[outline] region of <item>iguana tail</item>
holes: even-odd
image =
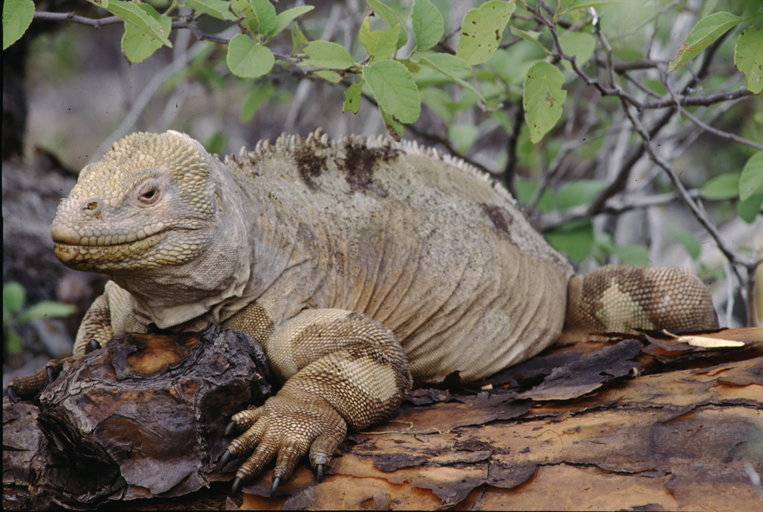
[[[687,269],[658,267],[650,268],[627,265],[604,266],[591,273],[574,276],[568,284],[568,297],[564,329],[559,342],[566,343],[589,340],[598,341],[606,340],[602,333],[637,333],[636,329],[718,329],[718,323],[711,296],[704,283]]]

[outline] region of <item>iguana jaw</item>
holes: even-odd
[[[130,242],[111,244],[73,244],[57,241],[54,234],[54,252],[58,259],[67,266],[76,270],[102,272],[123,269],[133,268],[137,266],[148,267],[176,263],[178,259],[173,257],[161,258],[149,254],[153,248],[167,239],[169,232],[164,231],[156,234],[147,235],[140,239]]]
[[[54,243],[59,244],[77,246],[99,246],[97,247],[122,245],[140,241],[164,231],[167,228],[163,222],[157,222],[151,225],[144,227],[136,232],[113,234],[97,234],[91,230],[78,231],[67,226],[59,222],[55,222],[51,228],[51,235]]]

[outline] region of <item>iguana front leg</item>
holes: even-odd
[[[323,469],[348,430],[357,430],[392,417],[411,388],[412,379],[406,357],[394,334],[380,322],[360,313],[334,309],[305,310],[278,328],[263,344],[272,370],[285,383],[276,396],[271,398],[261,407],[244,411],[233,416],[233,423],[245,433],[232,441],[221,460],[221,468],[231,456],[238,457],[254,452],[238,470],[234,482],[234,493],[242,481],[256,476],[277,455],[276,467],[273,476],[273,495],[281,480],[291,475],[300,457],[308,453],[310,461],[321,477]],[[227,325],[239,329],[245,326],[235,321]]]

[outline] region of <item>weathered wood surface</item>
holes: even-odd
[[[212,481],[229,478],[216,472],[216,462],[227,446],[224,432],[231,415],[252,402],[261,402],[271,389],[265,379],[266,367],[264,352],[250,337],[234,331],[214,327],[200,335],[127,335],[115,337],[104,347],[75,362],[44,390],[35,404],[4,404],[4,485],[31,486],[28,505],[34,508],[53,503],[75,508],[91,508],[107,500],[128,500],[160,496],[166,498],[184,495],[206,486]]]
[[[760,347],[737,351],[692,351],[694,358],[661,352],[663,359],[682,358],[678,364],[664,366],[643,351],[636,359],[658,373],[613,379],[602,362],[602,344],[587,344],[563,348],[509,372],[533,379],[549,371],[558,378],[545,380],[530,391],[517,393],[533,401],[511,402],[507,395],[483,393],[425,406],[405,405],[396,420],[354,436],[342,447],[323,483],[315,485],[309,469],[303,466],[290,484],[283,487],[275,500],[267,499],[270,477],[266,474],[256,485],[245,488],[244,508],[345,508],[435,509],[439,508],[501,510],[681,510],[762,511],[763,493],[751,474],[763,475],[763,360]],[[594,386],[597,374],[609,385],[575,399],[563,400]],[[630,342],[622,342],[605,350],[627,356]],[[620,359],[619,368],[640,368],[632,359]]]
[[[557,348],[489,379],[492,390],[470,387],[415,390],[394,420],[352,436],[342,444],[321,484],[305,462],[272,500],[269,496],[272,470],[244,488],[243,508],[275,509],[336,508],[555,510],[562,509],[616,510],[703,510],[758,511],[763,507],[763,491],[754,477],[763,473],[763,345],[753,342],[740,349],[702,350],[667,343],[647,344],[633,340],[607,344],[593,343]],[[230,479],[234,475],[216,473],[209,461],[215,461],[225,444],[221,431],[231,411],[223,410],[206,436],[207,452],[185,449],[186,457],[165,455],[178,452],[177,447],[149,454],[159,443],[140,445],[145,473],[153,468],[168,474],[202,475],[209,481]],[[37,457],[19,458],[19,454],[34,454],[34,443],[45,444],[47,438],[34,428],[34,406],[21,404],[4,407],[4,446],[14,425],[25,425],[29,448],[17,446],[14,466],[4,454],[4,503],[29,482],[30,474],[51,476],[56,473]],[[113,492],[113,498],[175,496],[191,488],[185,482],[163,492],[156,479],[148,478],[142,487],[136,480]],[[223,484],[213,484],[214,501],[197,492],[200,507],[231,508],[241,505],[241,496],[226,500]],[[194,503],[191,497],[130,501],[125,506],[147,509]],[[130,429],[104,430],[99,443],[113,451]],[[58,380],[43,395],[65,396]],[[143,350],[143,368],[161,368]],[[184,447],[181,436],[163,439]],[[129,464],[121,459],[122,479]],[[156,408],[168,406],[154,397]],[[127,408],[127,396],[117,402]]]

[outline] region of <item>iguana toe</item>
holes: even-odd
[[[218,471],[222,471],[229,461],[231,457],[231,453],[227,448],[221,457],[218,464]]]
[[[274,477],[273,480],[271,490],[271,498],[274,498],[276,494],[281,480],[280,477]]]
[[[279,485],[290,477],[302,457],[309,453],[311,463],[316,469],[321,479],[332,454],[347,432],[347,423],[329,403],[319,397],[306,394],[299,396],[293,395],[272,397],[260,408],[246,410],[233,416],[233,422],[238,429],[243,425],[249,425],[245,432],[233,440],[220,460],[220,468],[229,461],[231,457],[241,457],[253,452],[236,472],[236,480],[245,481],[259,475],[272,460],[276,459],[273,475],[273,494]]]
[[[88,343],[85,352],[86,354],[92,352],[101,348],[100,344],[95,339],[91,339]]]
[[[241,485],[241,478],[237,477],[235,478],[234,478],[231,490],[231,494],[237,494],[240,489]]]
[[[45,367],[30,375],[11,379],[8,386],[8,395],[11,400],[18,400],[18,398],[32,398],[39,394],[45,387],[56,379],[63,369],[65,363],[75,360],[71,357],[60,359],[54,359],[47,363]]]

